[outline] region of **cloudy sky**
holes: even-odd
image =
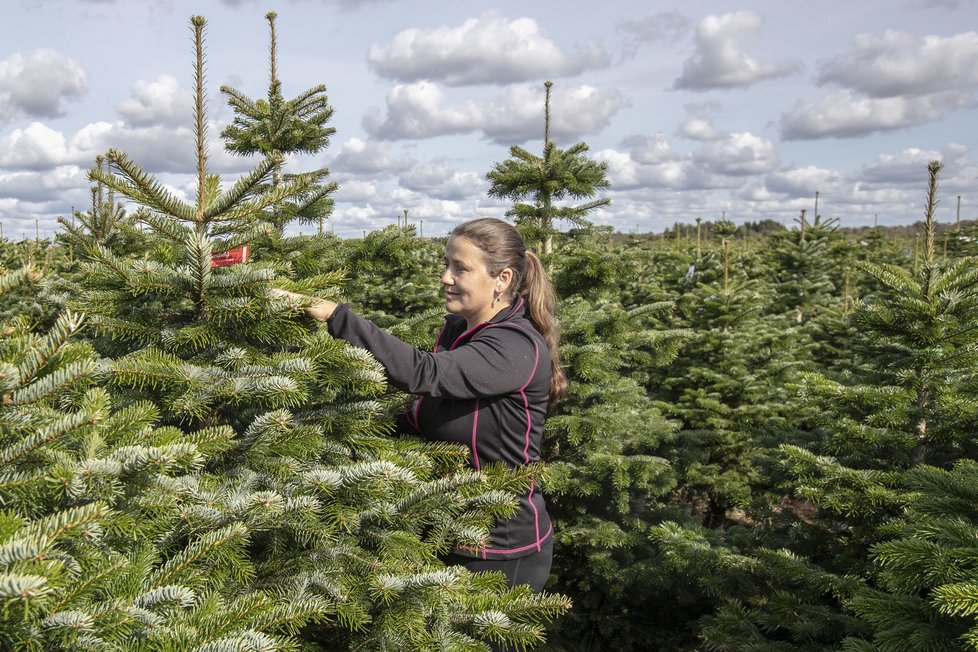
[[[443,234],[456,222],[476,216],[503,215],[508,205],[488,198],[485,174],[516,145],[542,153],[544,80],[553,80],[551,137],[563,148],[584,140],[594,158],[608,163],[612,205],[592,217],[623,231],[660,231],[677,221],[726,217],[738,222],[769,218],[791,224],[801,208],[811,209],[818,190],[820,213],[847,226],[908,223],[921,219],[927,161],[944,160],[939,220],[961,218],[978,219],[978,4],[973,0],[765,0],[676,2],[640,0],[520,0],[419,1],[379,0],[200,1],[169,0],[6,0],[0,31],[0,220],[6,237],[33,236],[36,222],[49,235],[58,218],[90,201],[86,172],[100,152],[117,147],[186,198],[193,196],[190,91],[193,82],[190,15],[202,12],[208,20],[207,39],[211,166],[229,183],[255,162],[226,154],[216,136],[232,116],[218,88],[225,83],[254,98],[265,95],[268,78],[268,11],[278,11],[278,73],[289,98],[319,84],[327,85],[336,133],[325,153],[289,162],[297,170],[327,165],[339,187],[332,229],[348,236],[393,223],[406,208],[412,221],[423,220],[425,235]]]

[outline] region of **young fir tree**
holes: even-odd
[[[761,254],[771,275],[773,295],[768,311],[776,315],[793,314],[799,329],[812,340],[811,357],[816,366],[831,366],[841,369],[857,363],[853,355],[854,343],[858,333],[850,317],[862,289],[854,264],[859,253],[858,245],[840,233],[837,219],[823,220],[818,214],[810,223],[803,210],[797,221],[797,228],[773,234]]]
[[[0,296],[0,319],[24,318],[40,329],[51,328],[64,308],[71,288],[70,280],[57,276],[62,269],[69,275],[74,271],[75,263],[68,251],[49,240],[28,239],[16,243],[0,239],[0,274],[26,268],[33,270],[40,278],[37,282],[16,286]]]
[[[547,423],[543,457],[548,466],[548,508],[555,523],[554,588],[573,597],[575,606],[554,641],[554,649],[590,649],[641,650],[670,627],[664,611],[654,607],[664,594],[657,590],[658,573],[650,563],[651,550],[644,533],[675,483],[674,470],[656,452],[674,436],[675,425],[665,419],[642,387],[645,376],[675,357],[689,333],[661,328],[657,317],[672,308],[668,301],[626,308],[621,302],[621,283],[635,272],[607,233],[578,232],[558,246],[551,258],[554,286],[560,296],[561,358],[568,371],[568,395],[554,409]]]
[[[109,387],[124,406],[147,400],[159,409],[161,423],[178,429],[223,428],[235,435],[228,450],[208,462],[186,489],[182,517],[157,538],[169,544],[232,528],[244,542],[251,570],[224,587],[231,599],[260,587],[295,606],[290,634],[303,619],[319,623],[298,633],[299,640],[336,649],[484,649],[486,639],[527,647],[542,640],[546,624],[569,606],[566,597],[532,594],[527,587],[508,590],[501,575],[476,576],[459,567],[444,568],[437,556],[455,544],[482,545],[491,519],[511,513],[513,491],[530,483],[535,471],[488,469],[482,474],[467,469],[465,452],[455,447],[387,437],[390,398],[380,369],[365,352],[333,339],[296,312],[296,307],[269,294],[271,283],[307,294],[336,293],[337,274],[290,280],[288,262],[270,258],[259,264],[212,267],[212,253],[254,226],[248,219],[306,191],[315,180],[305,175],[279,184],[266,184],[280,158],[275,154],[226,190],[208,171],[204,144],[203,19],[195,16],[197,196],[194,204],[181,202],[119,152],[109,152],[110,170],[93,170],[90,177],[140,206],[139,219],[150,227],[141,257],[123,257],[93,245],[82,302],[90,307],[100,349],[116,357],[105,366]]]
[[[696,506],[704,526],[722,528],[736,515],[750,507],[763,474],[765,435],[795,412],[784,385],[805,355],[806,340],[789,321],[764,313],[771,296],[770,286],[746,273],[752,259],[734,251],[730,240],[735,230],[731,222],[720,222],[713,229],[720,241],[719,256],[704,255],[694,280],[700,281],[678,296],[675,325],[693,331],[684,356],[677,358],[650,381],[649,390],[667,415],[681,420],[682,426],[674,443],[663,453],[681,472],[679,483],[686,500]]]
[[[817,310],[839,297],[838,286],[839,267],[840,257],[834,250],[844,246],[845,242],[838,232],[838,219],[822,220],[817,214],[810,224],[803,210],[797,220],[798,228],[785,231],[774,236],[768,250],[772,257],[772,269],[775,293],[773,311],[780,313],[795,312],[797,323],[804,324],[816,317]]]
[[[649,537],[660,553],[650,561],[657,567],[677,604],[672,608],[678,613],[676,635],[680,642],[668,649],[750,652],[756,650],[787,652],[838,650],[844,637],[855,632],[865,632],[866,628],[857,618],[839,607],[840,596],[852,596],[860,584],[858,579],[833,573],[785,547],[775,547],[778,541],[752,528],[738,526],[724,531],[666,521],[650,530]]]
[[[276,12],[269,12],[266,16],[270,32],[269,59],[269,84],[266,99],[251,100],[239,91],[227,86],[220,87],[235,114],[234,120],[221,132],[229,152],[246,156],[259,154],[275,161],[270,181],[273,188],[298,177],[294,174],[285,173],[283,169],[287,156],[316,154],[327,147],[336,128],[326,126],[333,114],[324,85],[318,85],[289,100],[284,99],[277,61]],[[323,168],[301,174],[312,182],[264,211],[262,218],[273,228],[270,234],[274,242],[281,239],[288,224],[294,222],[317,225],[319,234],[323,234],[323,221],[332,213],[333,201],[330,196],[339,186],[334,182],[326,182],[330,170]],[[252,192],[260,195],[266,188],[260,183]]]
[[[135,241],[141,239],[137,231],[136,222],[115,199],[114,192],[107,191],[103,183],[96,183],[91,189],[91,207],[85,212],[73,210],[70,220],[59,216],[58,221],[62,229],[57,238],[66,242],[75,258],[80,258],[86,255],[86,247],[101,246],[119,255],[124,255],[133,251]],[[104,170],[106,163],[104,156],[97,156],[96,167]]]
[[[108,392],[95,382],[100,366],[88,345],[70,341],[82,324],[82,315],[66,312],[47,333],[35,333],[21,319],[5,323],[0,331],[0,366],[3,378],[3,400],[0,409],[0,502],[0,648],[15,650],[119,650],[238,649],[245,644],[257,649],[282,649],[286,634],[324,611],[327,605],[313,596],[294,602],[272,592],[245,588],[253,571],[247,552],[248,530],[238,523],[173,539],[165,536],[186,519],[197,472],[210,456],[231,446],[232,431],[225,426],[186,431],[154,425],[160,413],[145,401],[116,408]],[[0,277],[0,292],[7,292],[32,270]]]
[[[417,237],[415,227],[391,226],[369,233],[364,238],[342,241],[337,248],[335,261],[349,278],[343,289],[348,296],[355,297],[358,311],[382,327],[398,328],[397,335],[409,335],[401,326],[405,319],[436,322],[434,334],[425,329],[416,336],[408,336],[408,340],[419,346],[430,347],[443,321],[444,313],[444,295],[439,279],[444,269],[445,242]]]
[[[855,651],[900,650],[943,650],[978,649],[978,590],[978,574],[972,561],[978,548],[978,524],[974,507],[978,500],[975,489],[978,478],[978,467],[974,459],[961,459],[949,470],[923,465],[911,469],[903,476],[901,484],[911,495],[906,511],[890,527],[899,531],[897,538],[876,544],[871,548],[876,586],[864,588],[851,602],[851,606],[870,626],[873,632],[872,643],[865,639],[850,639],[845,649]]]
[[[553,250],[553,235],[557,232],[555,221],[566,220],[579,227],[587,226],[591,223],[585,218],[592,211],[611,202],[608,198],[592,200],[576,206],[562,206],[555,203],[569,197],[576,200],[592,198],[598,191],[610,186],[606,176],[607,164],[595,162],[587,156],[588,148],[586,143],[580,142],[565,150],[560,149],[550,139],[550,95],[552,82],[546,81],[544,149],[542,158],[514,145],[510,149],[511,158],[495,165],[486,175],[491,184],[489,192],[490,197],[507,198],[516,203],[505,213],[514,218],[525,240],[536,245],[539,253],[548,254]],[[533,204],[523,202],[528,197],[532,198]]]
[[[978,277],[973,260],[966,258],[942,264],[935,251],[934,211],[940,162],[930,163],[924,253],[917,273],[886,263],[863,263],[859,267],[887,289],[860,305],[854,317],[864,338],[863,363],[850,374],[838,377],[813,374],[805,378],[804,393],[824,411],[822,449],[783,448],[794,477],[796,496],[812,503],[813,523],[824,529],[823,545],[814,561],[835,572],[864,577],[868,584],[846,603],[873,633],[854,635],[843,648],[849,650],[956,650],[971,623],[970,610],[955,591],[969,582],[970,552],[956,544],[971,525],[949,513],[947,522],[937,519],[935,504],[953,505],[962,499],[954,481],[969,476],[966,461],[947,473],[923,465],[950,469],[958,459],[974,457],[975,403],[974,383],[978,336],[972,327],[978,315]]]

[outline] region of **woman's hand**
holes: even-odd
[[[332,316],[338,304],[327,299],[310,297],[276,288],[272,288],[269,293],[274,297],[287,299],[291,306],[296,309],[303,308],[308,315],[317,321],[324,322],[328,321]]]

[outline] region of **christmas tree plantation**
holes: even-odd
[[[287,158],[328,147],[332,109],[321,85],[289,99],[277,72],[275,15],[270,13],[269,93],[256,101],[225,87],[234,120],[222,133],[229,151],[253,158],[253,170],[236,180],[220,179],[207,165],[202,18],[193,18],[195,188],[186,202],[120,151],[109,151],[92,166],[92,206],[63,220],[57,241],[0,242],[0,650],[488,650],[491,645],[563,651],[897,651],[978,649],[976,546],[978,539],[978,378],[978,269],[973,225],[944,226],[937,221],[940,162],[920,171],[926,206],[920,224],[905,228],[850,229],[814,210],[788,224],[697,220],[657,234],[622,236],[586,221],[608,180],[583,143],[563,151],[547,137],[542,158],[518,149],[489,172],[493,195],[515,202],[509,214],[540,249],[557,291],[569,395],[550,410],[541,468],[472,470],[466,450],[394,434],[393,417],[411,398],[392,390],[371,355],[334,339],[271,289],[344,300],[404,340],[429,350],[444,314],[439,282],[444,244],[399,223],[356,238],[287,235],[289,223],[325,224],[332,207],[328,170],[296,171]],[[439,557],[456,544],[481,544],[493,519],[511,513],[513,489],[541,483],[555,524],[555,558],[547,594],[507,588],[501,576],[445,567]],[[248,245],[248,262],[220,267],[221,253]]]

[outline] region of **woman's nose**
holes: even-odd
[[[453,281],[448,269],[446,268],[441,276],[440,280],[443,285],[451,285]]]

